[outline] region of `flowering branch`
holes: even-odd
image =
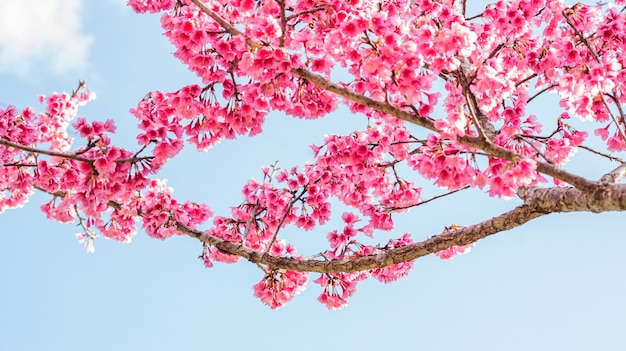
[[[95,160],[90,159],[66,153],[52,151],[30,147],[28,146],[15,143],[8,141],[9,140],[0,139],[0,145],[2,145],[13,148],[32,153],[36,154],[40,154],[74,160],[82,162],[91,163]]]
[[[272,268],[305,272],[329,273],[334,272],[354,272],[387,267],[391,265],[409,261],[441,251],[454,246],[467,245],[497,233],[517,227],[539,217],[552,213],[565,212],[597,212],[626,210],[626,184],[617,186],[603,186],[588,195],[575,188],[540,188],[520,189],[520,197],[525,199],[525,203],[501,215],[462,229],[452,230],[432,237],[424,241],[390,249],[382,249],[372,255],[357,257],[346,260],[338,259],[324,260],[278,257],[252,250],[239,243],[230,242],[189,227],[179,222],[175,223],[179,231],[215,247],[224,252],[244,258],[251,262],[266,265]]]
[[[291,70],[296,74],[329,91],[358,103],[376,110],[396,117],[407,122],[420,126],[432,131],[438,131],[432,120],[420,117],[400,109],[392,105],[380,102],[340,86],[320,76],[301,68]],[[588,191],[594,187],[594,183],[582,177],[573,174],[553,165],[543,162],[537,162],[537,170],[540,172],[562,180],[570,184],[583,191]],[[502,159],[509,160],[519,159],[521,156],[512,151],[496,145],[489,141],[479,137],[474,137],[466,135],[458,137],[458,141],[466,145],[480,149],[491,155]]]

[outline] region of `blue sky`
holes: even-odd
[[[193,239],[178,236],[161,242],[139,233],[129,245],[99,238],[94,255],[86,253],[74,239],[79,227],[49,222],[38,208],[47,198],[36,194],[25,207],[0,214],[0,350],[93,350],[281,349],[316,350],[322,349],[527,350],[626,350],[626,308],[624,270],[626,263],[623,214],[567,214],[550,216],[479,242],[471,253],[446,262],[430,256],[417,261],[409,277],[388,286],[371,280],[361,284],[347,308],[331,312],[315,300],[321,289],[311,282],[305,291],[282,309],[272,311],[253,296],[251,286],[263,277],[257,267],[243,262],[233,265],[219,264],[207,271],[197,258],[202,246]],[[158,15],[134,15],[121,1],[33,0],[0,3],[0,105],[37,106],[37,95],[74,88],[80,78],[99,96],[78,114],[93,119],[114,118],[119,128],[114,141],[132,148],[136,123],[128,111],[150,90],[172,91],[199,81],[170,55],[174,49],[161,34]],[[313,158],[308,145],[321,142],[324,134],[348,132],[366,127],[366,120],[341,109],[322,121],[300,121],[276,114],[269,117],[263,135],[223,143],[205,154],[187,149],[159,174],[174,188],[177,199],[208,202],[217,213],[225,214],[229,206],[239,204],[241,187],[249,177],[261,177],[260,167],[278,161],[287,168]],[[517,200],[497,201],[479,192],[466,192],[420,208],[397,220],[396,237],[409,230],[417,240],[436,234],[449,224],[468,225],[498,214],[518,204]],[[287,239],[297,242],[300,252],[319,250],[326,232],[331,226],[310,232],[286,231]],[[581,153],[570,166],[595,179],[613,167]],[[538,113],[555,114],[544,103]]]

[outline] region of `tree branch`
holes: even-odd
[[[315,7],[305,10],[295,13],[293,13],[287,17],[287,21],[289,21],[300,16],[301,16],[314,13],[318,11],[324,10],[331,7],[332,6],[315,6]]]
[[[0,138],[0,145],[2,145],[24,151],[36,154],[40,154],[83,162],[91,164],[96,160],[78,156],[75,154],[68,153],[58,152],[36,148],[24,145],[11,142]],[[154,159],[154,156],[149,156],[139,157],[138,154],[145,149],[145,146],[133,156],[129,158],[118,159],[113,162],[118,163],[135,163],[143,161],[148,161]],[[3,166],[18,166],[20,165],[14,164],[6,164]]]
[[[267,253],[263,253],[247,248],[243,244],[231,242],[212,236],[204,232],[188,227],[179,222],[176,223],[178,230],[203,242],[214,246],[223,252],[242,257],[254,263],[267,265],[274,269],[282,269],[309,272],[329,273],[334,272],[353,272],[385,267],[390,265],[413,260],[448,248],[452,246],[466,245],[501,231],[507,230],[525,223],[546,213],[534,211],[533,207],[528,205],[522,205],[502,215],[470,227],[434,236],[427,240],[409,245],[391,249],[381,249],[377,254],[359,257],[346,260],[323,260],[290,258],[273,256]]]
[[[466,57],[459,57],[461,64],[456,73],[457,80],[460,85],[468,107],[471,117],[480,137],[489,140],[494,140],[496,136],[496,132],[494,126],[482,112],[479,107],[476,96],[471,92],[470,87],[472,79],[470,78],[471,74],[471,65]],[[493,55],[499,50],[500,49],[495,49]]]
[[[612,161],[616,161],[624,164],[624,160],[622,158],[613,156],[596,150],[589,147],[583,145],[579,145],[578,148],[585,150],[592,153],[606,158]]]
[[[574,8],[581,4],[579,3],[572,8],[567,8],[561,12],[566,21],[568,25],[572,28],[574,32],[579,38],[587,48],[598,63],[602,62],[599,56],[589,42],[584,36],[578,29],[571,20],[569,16],[575,12]]]
[[[423,205],[440,198],[454,194],[454,193],[469,189],[471,187],[468,185],[461,188],[454,190],[438,195],[432,197],[426,200],[421,201],[417,203],[409,205],[396,207],[397,206],[387,207],[389,208],[385,208],[390,211],[401,210],[415,207]]]
[[[604,175],[600,178],[599,183],[605,185],[615,184],[617,183],[626,176],[626,163],[622,163],[622,164],[610,172]]]
[[[56,152],[47,150],[39,149],[23,145],[15,143],[2,139],[0,139],[0,145],[2,145],[13,148],[28,152],[37,154],[41,154],[68,159],[72,159],[72,160],[90,163],[94,162],[93,160],[74,155],[69,154],[60,152]]]
[[[186,226],[179,222],[176,223],[178,230],[203,242],[214,246],[224,252],[242,257],[254,263],[267,265],[274,269],[327,273],[334,272],[352,272],[385,267],[391,265],[412,260],[455,246],[467,245],[497,233],[517,227],[543,215],[559,212],[588,212],[621,211],[626,209],[626,185],[598,187],[590,196],[574,188],[520,188],[520,197],[526,200],[524,204],[498,216],[468,227],[439,234],[421,242],[391,249],[381,249],[376,254],[344,260],[321,260],[278,257],[252,250],[239,243],[230,242]]]
[[[526,188],[520,188],[517,195],[527,203],[531,203],[543,210],[550,210],[550,212],[591,212],[598,213],[612,211],[621,211],[626,210],[626,185],[620,184],[618,185],[599,185],[590,191],[586,193],[574,188],[568,187],[542,188],[538,187]]]
[[[243,33],[237,29],[231,24],[223,18],[218,14],[213,11],[206,6],[199,0],[189,0],[192,2],[203,12],[213,19],[221,26],[230,34],[234,36],[237,35],[243,35]]]
[[[407,122],[423,127],[434,132],[439,132],[432,120],[421,117],[398,108],[389,104],[377,101],[334,83],[320,76],[302,68],[292,68],[292,73],[313,83],[322,88],[348,99],[381,112],[389,114]],[[595,183],[584,178],[568,172],[554,165],[551,165],[545,162],[537,162],[537,170],[540,172],[564,181],[583,191],[590,191],[595,187]],[[479,137],[466,135],[456,138],[461,143],[484,151],[492,156],[511,161],[523,157],[512,151],[492,143]]]

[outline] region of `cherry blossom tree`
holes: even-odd
[[[77,116],[78,108],[96,96],[81,83],[73,92],[40,97],[46,111],[8,107],[0,110],[0,212],[24,205],[35,191],[47,193],[51,199],[40,207],[50,220],[81,225],[78,238],[90,252],[98,235],[128,243],[141,227],[147,235],[162,240],[174,235],[185,235],[200,241],[204,266],[247,260],[261,268],[260,281],[253,286],[254,295],[272,308],[281,307],[304,289],[309,277],[322,288],[318,300],[331,309],[344,307],[360,281],[372,278],[388,284],[408,274],[416,259],[433,253],[446,260],[469,251],[478,240],[552,213],[620,211],[626,209],[626,186],[618,183],[626,174],[626,167],[618,154],[626,149],[625,83],[626,79],[626,0],[569,6],[558,0],[529,0],[499,1],[470,14],[465,0],[212,0],[128,0],[137,13],[161,13],[161,25],[176,51],[174,55],[201,79],[202,84],[185,86],[174,92],[151,91],[130,111],[138,120],[137,148],[130,150],[113,145],[110,137],[117,129],[113,120],[90,122]],[[342,104],[369,122],[367,128],[345,135],[329,135],[312,147],[312,162],[289,169],[263,167],[260,182],[252,178],[243,186],[241,203],[234,205],[230,214],[214,215],[207,204],[177,201],[164,181],[158,179],[159,170],[187,144],[205,152],[222,140],[261,134],[266,115],[272,110],[303,119],[324,118]],[[414,242],[410,233],[374,244],[367,244],[393,228],[396,216],[424,204],[469,188],[481,189],[491,197],[522,199],[519,205],[491,219],[463,226],[453,224],[423,241]],[[344,225],[325,234],[329,245],[303,255],[279,234],[288,226],[310,231],[326,223],[334,213]],[[615,163],[598,179],[588,179],[564,168],[578,150]],[[532,114],[528,112],[538,97],[550,93],[558,113]],[[431,197],[421,197],[424,185],[433,184],[441,193]],[[574,127],[576,118],[582,121],[593,133]],[[336,202],[349,210],[332,212]]]

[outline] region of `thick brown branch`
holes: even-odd
[[[364,256],[346,260],[331,260],[299,259],[284,257],[278,257],[252,250],[239,243],[230,242],[207,234],[203,232],[186,226],[181,223],[177,223],[178,230],[184,233],[216,247],[221,251],[242,257],[253,263],[264,264],[276,269],[282,269],[312,272],[352,272],[385,267],[390,265],[413,260],[448,248],[457,245],[466,245],[502,231],[510,229],[523,224],[548,212],[538,211],[529,205],[522,205],[502,215],[470,227],[437,235],[425,241],[393,249],[381,250],[376,255]]]
[[[445,249],[457,245],[466,245],[494,234],[514,228],[546,214],[557,212],[570,212],[589,211],[593,212],[618,211],[626,209],[626,185],[598,187],[592,194],[588,195],[574,188],[540,188],[520,189],[520,196],[526,200],[524,204],[508,212],[475,225],[434,236],[427,240],[409,245],[380,251],[374,255],[359,257],[347,260],[329,260],[299,259],[284,257],[278,257],[252,250],[239,243],[228,242],[177,222],[178,230],[203,242],[214,246],[224,252],[242,257],[254,263],[267,265],[276,269],[282,269],[313,272],[352,272],[385,267],[390,265],[413,260]]]
[[[552,212],[592,212],[596,213],[612,211],[621,211],[626,210],[626,185],[598,185],[592,190],[586,193],[574,188],[541,188],[537,187],[529,188],[520,188],[517,195],[528,203],[534,204],[538,209],[545,210]]]
[[[617,183],[626,176],[626,163],[622,163],[622,164],[610,172],[604,175],[600,178],[599,183],[606,185],[615,184]]]
[[[407,122],[423,127],[434,132],[438,132],[432,120],[420,117],[391,105],[386,103],[377,101],[334,83],[320,76],[302,68],[292,69],[293,73],[313,83],[322,88],[348,99],[381,112],[389,114]],[[537,162],[537,170],[540,172],[562,180],[570,184],[583,191],[588,191],[594,188],[595,184],[584,178],[568,172],[556,166],[543,162]],[[458,141],[464,144],[484,151],[492,156],[508,160],[514,160],[522,157],[514,152],[479,137],[467,136],[458,137]]]
[[[303,68],[294,68],[290,71],[296,75],[309,81],[315,84],[319,87],[355,102],[362,105],[366,106],[378,111],[392,115],[400,119],[425,128],[434,132],[439,132],[435,126],[433,121],[429,119],[420,117],[410,112],[405,111],[386,103],[375,100],[332,82],[319,75],[313,73]]]

